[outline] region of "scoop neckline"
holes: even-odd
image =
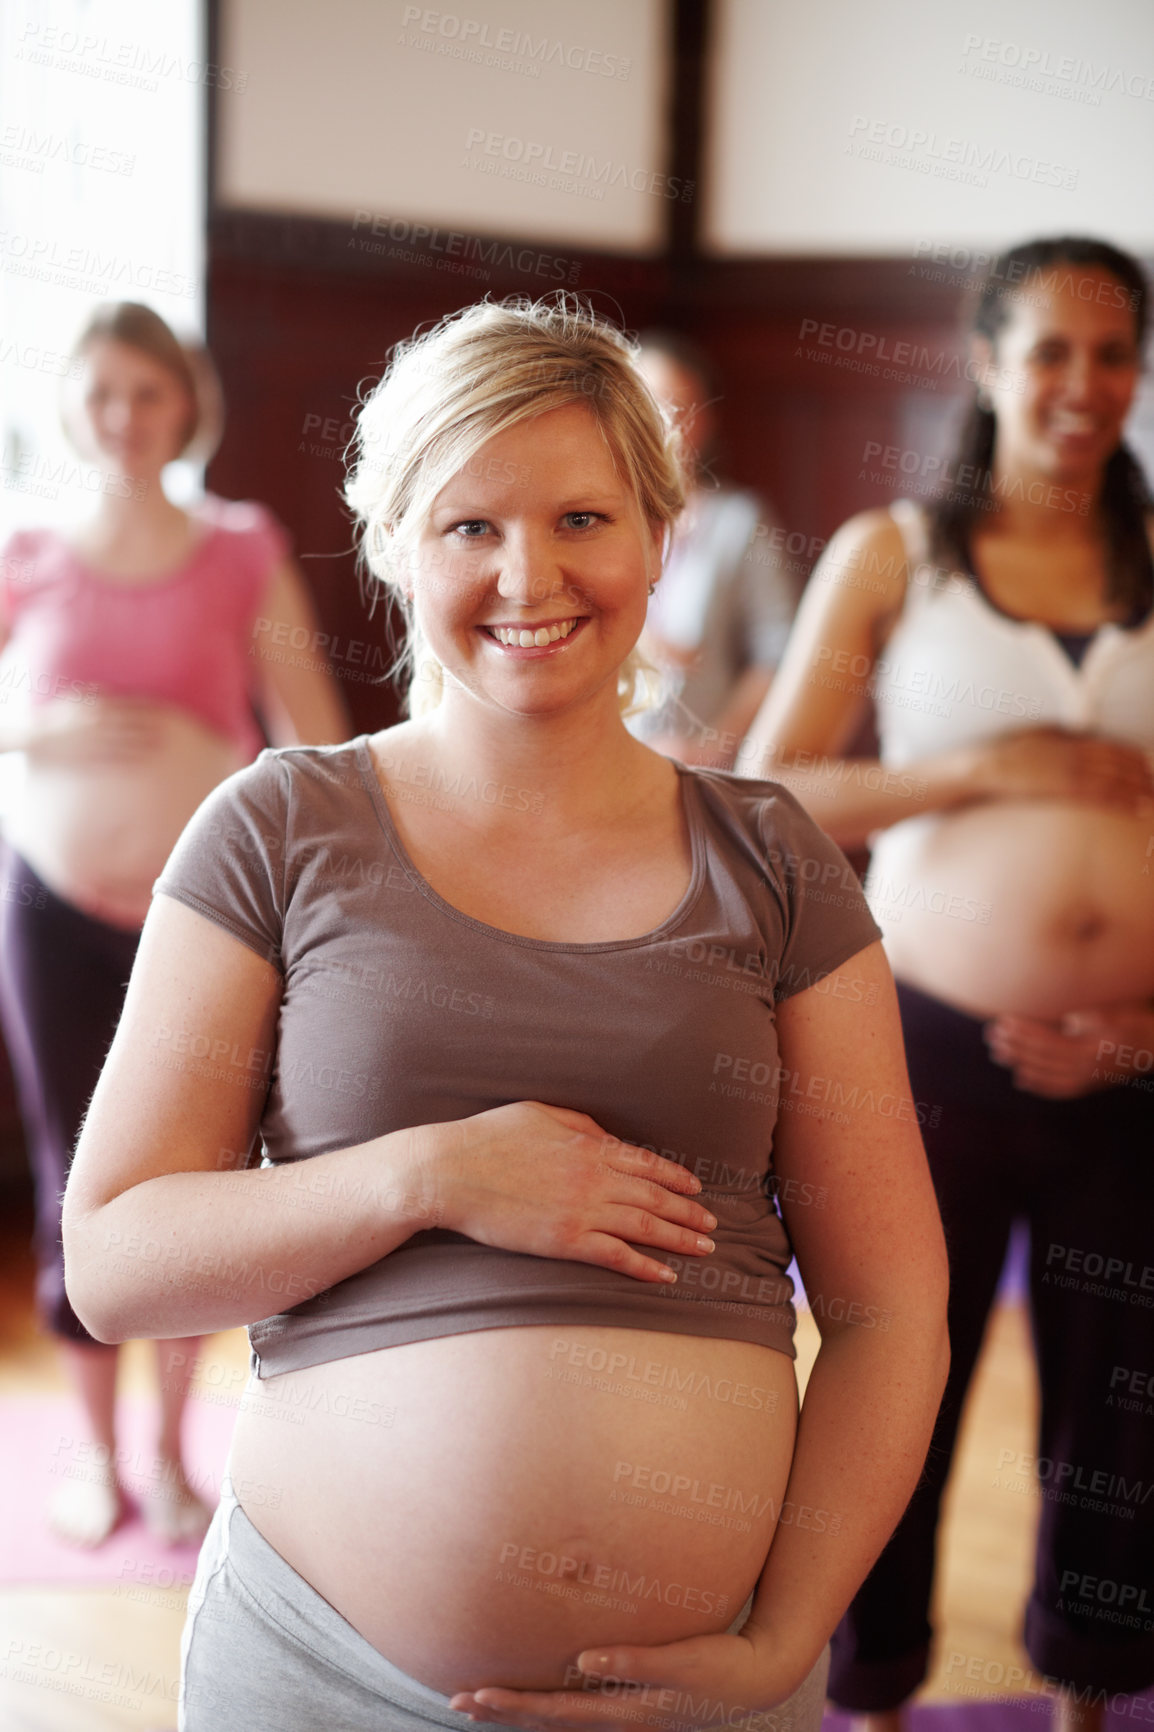
[[[979,598],[990,612],[1014,625],[1022,627],[1034,627],[1057,641],[1060,647],[1064,638],[1084,639],[1088,647],[1103,630],[1110,628],[1120,632],[1138,631],[1154,614],[1154,607],[1139,619],[1128,622],[1113,620],[1102,620],[1088,631],[1066,629],[1038,620],[1012,614],[993,599],[976,567],[972,547],[965,547],[968,569],[963,573],[973,585]]]
[[[94,580],[108,588],[126,591],[143,591],[162,588],[185,578],[199,563],[205,548],[220,532],[220,525],[195,513],[189,513],[190,518],[204,525],[204,529],[180,564],[156,577],[142,581],[119,578],[94,565],[66,542],[65,546],[69,557],[88,579]]]
[[[1140,630],[1154,621],[1154,605],[1138,619],[1126,623],[1113,620],[1104,620],[1087,632],[1070,632],[1042,621],[1012,614],[997,603],[988,592],[976,565],[971,546],[964,549],[967,557],[966,567],[958,567],[957,575],[966,581],[978,600],[989,614],[1014,626],[1024,629],[1032,629],[1055,641],[1060,650],[1063,637],[1085,638],[1088,649],[1099,633],[1108,628],[1126,634]],[[920,516],[920,528],[924,536],[928,525],[927,514],[917,501],[898,501],[901,505],[912,504]],[[1080,671],[1080,667],[1076,664],[1075,671]]]
[[[413,863],[395,824],[369,749],[369,734],[359,735],[352,742],[371,803],[386,837],[411,881],[428,902],[454,921],[485,936],[523,948],[553,952],[593,954],[643,948],[654,944],[683,922],[700,895],[705,879],[704,833],[697,782],[690,768],[670,759],[678,773],[681,808],[690,833],[692,866],[689,884],[678,904],[659,925],[634,938],[588,942],[544,940],[510,932],[468,915],[441,896]]]

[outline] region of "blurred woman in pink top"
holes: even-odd
[[[178,457],[205,460],[216,446],[222,423],[219,384],[207,354],[179,341],[159,316],[140,304],[103,305],[90,319],[76,347],[84,368],[66,405],[66,428],[75,446],[103,472],[97,511],[74,534],[22,530],[0,551],[0,751],[20,754],[21,769],[5,814],[0,890],[0,1021],[11,1058],[37,1190],[38,1305],[45,1324],[57,1337],[92,1433],[80,1478],[66,1478],[49,1511],[59,1535],[86,1547],[102,1543],[122,1515],[114,1420],[117,1349],[96,1342],[75,1316],[64,1292],[58,1206],[79,1127],[113,1033],[154,881],[188,818],[213,786],[254,757],[263,743],[253,704],[276,745],[326,743],[346,737],[346,715],[323,653],[281,662],[261,650],[302,628],[316,641],[316,618],[283,530],[264,507],[209,498],[187,511],[166,497],[162,473]],[[144,1514],[150,1528],[171,1542],[199,1539],[209,1516],[184,1475],[178,1434],[196,1343],[159,1341],[161,1411],[155,1466],[147,1485]]]

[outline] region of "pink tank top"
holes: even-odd
[[[187,710],[252,758],[264,744],[250,705],[256,664],[249,655],[253,625],[272,573],[289,551],[288,535],[266,508],[254,502],[228,502],[209,495],[192,512],[203,531],[191,554],[179,568],[156,582],[128,583],[104,576],[87,566],[53,530],[18,531],[0,553],[0,595],[10,638],[0,662],[0,702],[19,698],[34,704],[65,695],[143,696]]]

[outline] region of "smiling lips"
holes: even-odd
[[[541,648],[568,637],[580,622],[578,617],[561,622],[540,626],[534,629],[499,626],[489,626],[485,628],[497,641],[508,647],[530,648],[535,647]]]
[[[1054,411],[1050,418],[1050,424],[1054,431],[1063,435],[1091,435],[1097,430],[1098,422],[1094,416],[1070,411]]]

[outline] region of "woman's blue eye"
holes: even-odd
[[[486,520],[466,520],[452,526],[452,532],[461,534],[463,539],[478,539],[480,534],[485,533],[490,527]]]
[[[575,511],[566,514],[566,519],[578,529],[586,528],[599,519],[600,514],[590,511]],[[574,522],[578,519],[584,520],[580,522]]]

